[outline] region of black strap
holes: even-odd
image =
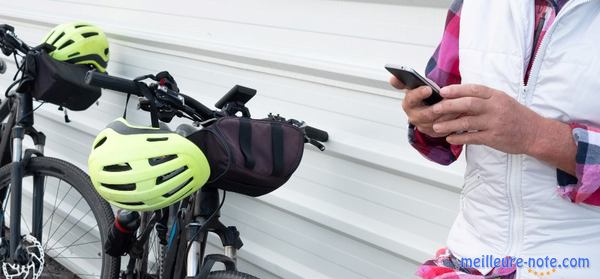
[[[284,151],[283,128],[280,123],[271,123],[271,139],[272,143],[273,165],[272,175],[277,177],[282,175],[284,167]]]
[[[252,129],[250,119],[245,117],[241,118],[240,117],[240,121],[239,138],[241,151],[245,159],[245,167],[251,170],[255,167],[255,160],[252,153]]]
[[[127,94],[125,105],[124,111],[123,114],[123,119],[126,119],[127,110],[129,101],[130,99],[131,94]]]
[[[157,108],[154,96],[150,90],[146,85],[141,85],[143,84],[136,83],[140,90],[144,96],[144,97],[150,101],[151,108],[150,110],[152,127],[156,128],[160,128],[158,118],[158,108]]]

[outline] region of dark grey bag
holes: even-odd
[[[300,128],[282,121],[265,119],[259,120],[242,117],[222,117],[211,125],[188,136],[190,140],[198,145],[206,155],[211,168],[211,173],[209,181],[205,187],[214,187],[225,190],[252,196],[260,196],[268,193],[282,186],[296,170],[302,158],[305,140],[304,133]]]
[[[58,61],[52,58],[44,51],[39,52],[27,54],[25,59],[24,74],[25,78],[18,88],[16,92],[29,92],[35,99],[55,104],[76,111],[86,110],[101,97],[101,89],[89,85],[84,82],[85,75],[91,68],[86,65],[79,65]]]

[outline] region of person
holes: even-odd
[[[422,101],[432,93],[426,86],[407,91],[402,106],[409,119],[409,142],[423,155],[434,162],[445,165],[451,164],[465,150],[467,165],[458,215],[451,227],[445,248],[440,249],[434,258],[421,266],[416,274],[423,278],[543,278],[593,278],[600,274],[600,127],[600,103],[596,102],[600,88],[600,52],[597,46],[600,41],[600,0],[515,0],[499,1],[455,0],[450,8],[442,40],[427,66],[426,75],[441,86],[442,101],[432,106],[425,106]],[[490,256],[494,259],[512,259],[509,264],[489,263],[466,267],[464,263]],[[404,85],[393,76],[389,82],[398,89],[404,89]],[[551,263],[528,265],[532,260],[549,258]]]

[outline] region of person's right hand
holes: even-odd
[[[407,114],[409,123],[413,124],[419,131],[431,137],[436,138],[445,137],[450,134],[440,134],[435,132],[432,127],[436,122],[441,122],[455,119],[459,116],[456,114],[448,114],[440,115],[433,112],[432,106],[429,106],[423,103],[423,100],[429,97],[432,93],[432,89],[427,86],[422,86],[411,90],[406,88],[404,84],[395,77],[390,77],[390,84],[394,87],[401,90],[407,89],[403,102],[402,107],[406,114]]]

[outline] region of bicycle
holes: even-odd
[[[12,26],[0,24],[0,49],[5,56],[13,56],[18,69],[13,82],[6,90],[6,98],[0,105],[1,132],[0,143],[1,164],[0,175],[0,261],[4,278],[26,278],[55,277],[64,266],[68,266],[76,276],[86,278],[114,278],[119,270],[118,259],[106,255],[102,249],[106,231],[113,222],[114,217],[111,207],[94,191],[89,178],[81,169],[63,160],[44,156],[45,135],[34,128],[34,113],[38,107],[34,108],[32,94],[28,92],[16,92],[11,89],[20,84],[24,75],[17,79],[19,72],[23,71],[25,56],[42,51],[42,47],[31,47],[17,37]],[[24,149],[23,141],[26,136],[30,137],[36,147]],[[31,207],[23,206],[23,197],[31,196],[32,202]],[[9,227],[5,223],[5,219],[9,219]],[[19,64],[18,57],[24,61]],[[10,210],[6,210],[10,203]]]
[[[235,226],[226,226],[219,220],[221,208],[225,200],[226,190],[221,198],[217,188],[205,187],[195,193],[170,207],[141,215],[141,222],[133,243],[126,252],[129,256],[128,268],[121,273],[121,279],[146,278],[164,279],[171,278],[220,279],[255,279],[256,277],[238,271],[236,265],[237,252],[243,245],[239,232]],[[91,71],[86,77],[86,82],[91,85],[127,94],[139,97],[139,109],[150,112],[152,126],[158,128],[160,122],[170,123],[174,116],[187,118],[193,121],[196,127],[188,124],[182,124],[175,130],[182,135],[186,136],[216,119],[241,113],[249,118],[249,112],[245,104],[255,95],[256,90],[237,85],[215,105],[219,110],[212,110],[196,100],[165,85],[169,83],[168,79],[156,77],[164,74],[142,76],[133,80],[116,77]],[[273,121],[286,122],[301,128],[304,134],[304,141],[316,146],[322,151],[326,148],[320,143],[328,140],[327,132],[305,125],[304,122],[270,114],[268,118]],[[220,237],[224,250],[223,254],[205,255],[208,233],[215,233]],[[227,269],[220,271],[211,271],[216,262],[223,263]],[[149,85],[142,81],[147,79],[153,80]]]

